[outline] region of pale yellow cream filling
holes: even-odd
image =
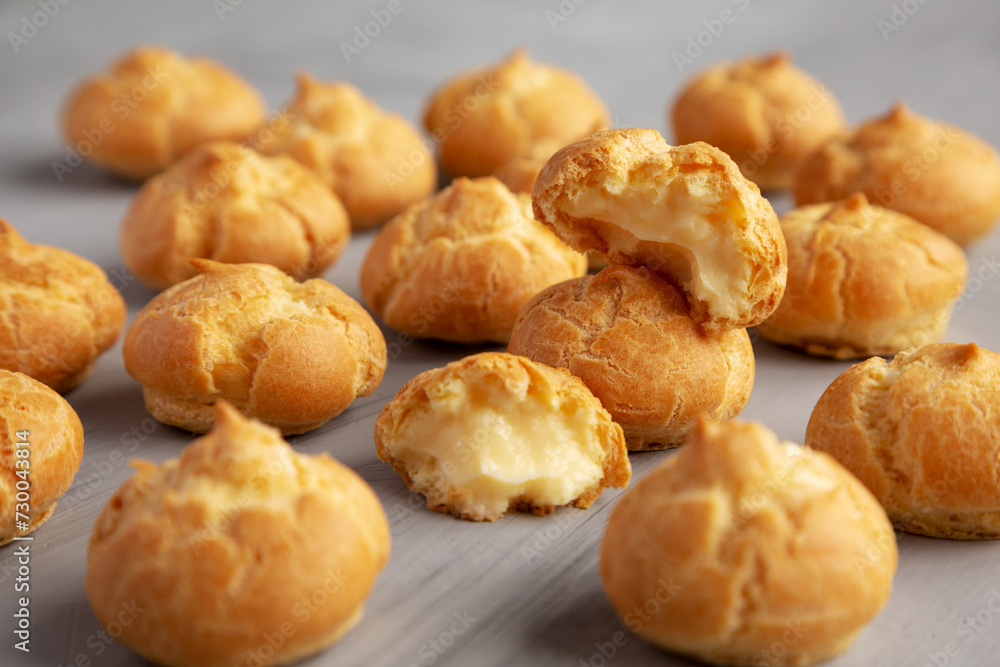
[[[566,404],[553,392],[523,393],[500,386],[477,386],[457,379],[434,387],[429,410],[411,413],[399,430],[401,435],[393,446],[393,456],[403,461],[416,487],[423,491],[435,491],[448,496],[457,510],[471,514],[496,517],[506,511],[511,500],[524,496],[535,505],[566,505],[603,478],[603,449],[595,431],[596,417],[593,411]]]
[[[745,259],[736,242],[738,230],[732,219],[743,214],[740,210],[725,211],[716,195],[708,186],[693,179],[675,179],[670,185],[659,189],[651,187],[636,193],[636,184],[606,183],[603,188],[583,188],[564,204],[563,209],[570,217],[600,221],[598,231],[610,247],[634,255],[649,255],[645,263],[653,270],[670,274],[695,298],[708,304],[721,316],[734,316],[740,313],[731,296],[746,292]],[[654,252],[648,244],[663,244]],[[632,191],[625,194],[626,185]]]

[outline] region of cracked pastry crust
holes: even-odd
[[[54,390],[22,373],[0,370],[0,546],[11,542],[14,537],[31,533],[52,515],[57,501],[69,488],[81,463],[84,443],[83,427],[78,416],[71,406]],[[28,510],[17,506],[17,483],[25,480],[19,473],[26,474],[30,485],[30,500]],[[28,516],[28,531],[17,528],[17,510]],[[19,448],[31,453],[28,459],[17,457]],[[18,448],[17,442],[29,442],[28,447]]]
[[[317,277],[338,258],[348,242],[350,230],[347,214],[339,200],[315,174],[287,156],[265,157],[248,147],[228,142],[211,142],[200,146],[143,185],[122,222],[120,245],[125,266],[145,284],[160,290],[198,274],[188,259],[205,258],[227,263],[255,262],[273,264],[298,280]]]
[[[565,368],[583,381],[623,429],[629,450],[660,449],[682,445],[702,413],[719,422],[739,414],[751,394],[755,368],[753,351],[747,332],[741,328],[712,335],[704,333],[690,317],[682,294],[660,277],[645,269],[612,264],[597,274],[557,284],[539,293],[524,307],[515,325],[507,351],[549,365]]]
[[[145,461],[132,462],[135,472],[112,496],[93,525],[87,552],[86,593],[96,617],[105,628],[114,623],[121,629],[116,639],[156,664],[178,667],[227,667],[244,663],[249,651],[259,651],[263,638],[277,634],[282,640],[269,655],[257,654],[260,667],[292,663],[334,644],[360,620],[365,599],[390,555],[390,534],[387,518],[374,492],[357,474],[325,453],[315,456],[295,452],[275,430],[242,416],[223,400],[215,404],[215,429],[184,448],[180,456],[158,465]],[[118,621],[125,610],[133,615],[128,623]]]
[[[261,134],[258,149],[266,155],[286,154],[317,173],[343,203],[355,229],[373,227],[381,224],[411,204],[433,193],[437,186],[437,167],[427,142],[402,115],[384,111],[352,85],[344,82],[323,82],[301,72],[297,78],[298,92],[272,123],[273,133]]]
[[[428,338],[460,343],[507,342],[519,309],[539,291],[552,284],[585,274],[586,259],[563,244],[554,234],[532,218],[529,196],[512,193],[493,177],[473,179],[457,178],[448,188],[416,204],[388,223],[370,245],[360,275],[360,291],[370,309],[388,325],[415,338]]]
[[[655,468],[623,495],[610,517],[601,549],[601,577],[611,602],[630,629],[657,646],[716,665],[812,665],[844,652],[864,627],[878,614],[889,598],[899,555],[890,522],[870,492],[830,456],[789,442],[779,442],[774,433],[758,424],[734,421],[718,424],[702,420],[685,448]],[[658,602],[652,613],[649,599]]]
[[[877,356],[849,368],[831,384],[816,404],[808,424],[805,442],[809,447],[829,453],[859,478],[881,502],[894,524],[901,530],[934,537],[971,540],[1000,538],[1000,354],[971,344],[939,343],[911,349],[896,355],[890,363]]]
[[[200,143],[215,140],[241,141],[258,128],[265,116],[264,100],[252,86],[218,63],[203,57],[186,57],[164,48],[142,47],[122,56],[112,63],[110,71],[93,76],[82,82],[72,93],[63,111],[63,131],[67,143],[88,160],[127,179],[143,180],[159,172]]]
[[[432,95],[424,114],[424,125],[439,147],[442,169],[452,176],[480,177],[492,174],[504,165],[518,158],[537,157],[546,158],[567,143],[608,127],[610,115],[603,103],[589,87],[574,73],[555,66],[531,61],[526,51],[517,50],[501,63],[459,74],[445,83]]]
[[[124,339],[123,350],[126,371],[143,386],[147,410],[162,422],[202,434],[214,425],[213,404],[224,397],[243,413],[280,429],[286,435],[309,431],[341,413],[358,396],[367,396],[379,386],[386,366],[386,346],[380,330],[365,310],[337,287],[316,278],[300,284],[276,268],[261,264],[224,264],[203,259],[190,260],[200,274],[161,293],[137,314]]]
[[[764,190],[790,188],[803,161],[816,149],[844,127],[844,116],[838,101],[825,86],[794,65],[788,53],[779,52],[764,56],[717,64],[701,72],[688,83],[675,102],[672,111],[672,122],[677,142],[681,144],[703,141],[723,150],[738,164],[743,175]]]
[[[763,337],[777,343],[797,347],[810,354],[846,359],[876,355],[891,355],[914,346],[939,341],[945,334],[955,301],[965,289],[968,267],[963,250],[948,238],[906,216],[886,208],[870,205],[863,194],[857,193],[839,202],[806,206],[787,213],[780,221],[788,249],[788,281],[780,307],[757,328]]]
[[[532,201],[536,219],[545,224],[575,250],[597,252],[613,263],[647,266],[684,290],[694,318],[709,333],[752,326],[764,320],[777,306],[784,291],[787,268],[785,243],[774,211],[754,184],[743,177],[733,161],[721,150],[700,142],[671,148],[654,129],[632,129],[601,132],[564,147],[551,158],[536,180]]]
[[[980,138],[955,126],[918,115],[899,102],[884,116],[867,121],[852,130],[833,137],[806,160],[796,179],[795,195],[798,206],[842,199],[854,192],[862,192],[873,202],[905,214],[947,236],[962,246],[968,245],[990,233],[1000,219],[1000,156],[994,148]]]
[[[99,266],[66,250],[26,242],[9,223],[0,218],[0,368],[23,373],[64,394],[89,376],[97,357],[116,342],[125,324],[126,308],[122,297]]]
[[[426,496],[428,508],[474,521],[494,521],[509,511],[527,511],[544,516],[559,506],[571,505],[586,510],[607,487],[624,488],[632,477],[622,430],[583,383],[565,371],[510,354],[490,352],[477,354],[415,376],[384,408],[376,421],[374,437],[379,458],[391,464],[410,489]]]

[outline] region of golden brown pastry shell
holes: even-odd
[[[389,525],[376,495],[356,473],[325,454],[310,456],[294,452],[275,430],[246,419],[220,401],[213,432],[189,444],[179,457],[158,465],[144,461],[134,462],[135,473],[108,501],[94,525],[87,551],[86,593],[96,617],[122,643],[154,663],[174,667],[231,667],[255,653],[260,665],[290,664],[331,645],[359,621],[364,601],[390,553]]]
[[[1000,156],[994,148],[980,138],[960,128],[916,114],[902,104],[897,104],[884,116],[872,119],[829,140],[804,163],[795,183],[795,195],[798,206],[842,199],[854,192],[862,192],[872,202],[901,212],[947,236],[964,247],[990,233],[1000,218]]]
[[[367,306],[388,325],[415,338],[430,338],[465,344],[508,341],[515,319],[525,303],[546,286],[586,273],[586,260],[532,218],[529,196],[512,193],[493,177],[474,179],[458,178],[447,188],[410,208],[387,224],[371,244],[361,269],[360,288]]]
[[[682,445],[703,413],[713,420],[727,420],[740,413],[750,396],[756,363],[746,330],[731,330],[713,335],[707,334],[691,319],[682,294],[656,274],[645,269],[613,264],[596,274],[560,283],[541,292],[524,307],[515,325],[507,351],[553,366],[565,368],[584,382],[623,429],[629,450],[660,449]]]
[[[869,204],[864,195],[857,193],[837,203],[818,204],[795,209],[782,217],[781,223],[788,249],[788,281],[783,299],[777,310],[757,328],[767,340],[801,349],[810,354],[846,359],[876,355],[891,355],[914,346],[939,341],[945,334],[953,306],[965,287],[968,268],[963,250],[950,239],[898,212]]]
[[[1000,539],[1000,355],[972,344],[941,343],[918,347],[896,355],[889,363],[877,356],[849,368],[830,385],[815,406],[806,431],[805,445],[831,454],[863,482],[882,503],[894,524],[901,530],[936,537],[955,539]]]
[[[265,106],[260,94],[249,84],[221,64],[203,57],[185,57],[173,51],[157,47],[141,47],[123,55],[112,63],[109,72],[95,75],[81,82],[71,94],[63,110],[63,134],[70,147],[85,158],[129,180],[143,180],[159,172],[198,144],[213,140],[241,141],[253,132],[264,120]]]
[[[8,223],[0,218],[0,368],[25,373],[63,394],[75,387],[90,374],[97,358],[117,341],[125,324],[126,310],[124,300],[99,266],[64,249],[29,243]]]
[[[774,434],[758,424],[734,421],[716,425],[704,420],[684,448],[647,474],[623,495],[611,514],[601,547],[601,573],[606,593],[628,627],[656,646],[714,665],[814,665],[844,652],[888,601],[899,555],[890,522],[870,492],[830,456],[790,443],[779,443]]]
[[[214,425],[213,404],[224,397],[242,412],[276,427],[285,435],[309,431],[341,413],[356,397],[368,395],[379,386],[386,366],[386,344],[376,324],[359,304],[330,283],[317,279],[298,283],[275,267],[261,264],[224,264],[202,259],[191,261],[201,274],[161,292],[137,314],[123,341],[124,369],[143,386],[147,410],[160,421],[202,434]]]
[[[70,487],[82,460],[84,444],[84,433],[80,419],[71,406],[54,390],[22,373],[0,370],[0,480],[0,546],[9,543],[14,537],[30,534],[52,515],[56,502]],[[18,498],[19,484],[28,483],[26,507],[21,507]],[[27,516],[28,530],[19,528],[16,521],[25,521],[17,513]],[[20,449],[28,452],[27,458],[19,457],[16,452]],[[27,446],[18,447],[17,442],[28,442]]]

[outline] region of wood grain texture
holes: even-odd
[[[850,123],[882,113],[899,98],[924,115],[950,121],[1000,146],[996,112],[1000,105],[1000,5],[969,0],[947,3],[895,3],[919,8],[896,27],[892,1],[832,0],[810,3],[715,0],[709,3],[606,2],[408,2],[348,61],[342,50],[389,2],[341,3],[299,0],[277,3],[183,1],[141,4],[110,0],[65,5],[16,50],[7,36],[0,64],[4,92],[0,115],[0,211],[29,241],[65,247],[102,265],[128,301],[130,319],[153,295],[124,272],[117,248],[119,224],[136,189],[84,164],[56,177],[52,162],[66,163],[66,149],[56,132],[58,108],[75,82],[136,43],[156,43],[220,59],[260,88],[273,110],[290,97],[297,68],[324,79],[348,79],[380,104],[416,122],[432,89],[460,70],[500,59],[520,44],[535,57],[579,72],[607,102],[618,126],[655,127],[671,140],[665,111],[689,74],[718,60],[785,47],[799,65],[838,94]],[[361,623],[335,647],[302,663],[309,666],[689,665],[650,646],[629,632],[606,601],[597,572],[598,547],[609,512],[621,491],[608,491],[587,511],[563,508],[548,517],[508,516],[493,524],[474,524],[430,512],[375,455],[371,431],[380,408],[415,374],[472,352],[467,348],[412,342],[384,329],[391,356],[383,385],[322,428],[290,439],[301,452],[330,452],[369,480],[383,502],[393,532],[393,556],[376,585]],[[7,667],[138,667],[145,664],[129,650],[106,640],[84,597],[85,548],[90,529],[103,503],[129,475],[126,458],[137,456],[157,461],[176,456],[192,435],[152,421],[144,410],[140,388],[124,373],[119,345],[100,358],[93,376],[67,396],[85,426],[85,453],[75,483],[31,543],[31,653],[13,650],[16,562],[11,545],[0,552],[0,665]],[[997,664],[1000,639],[1000,542],[962,543],[899,535],[900,564],[891,601],[845,656],[828,663],[831,667],[972,666]],[[742,417],[762,421],[784,438],[801,442],[812,405],[848,363],[809,358],[752,337],[757,358],[756,385]],[[948,339],[1000,350],[1000,232],[968,249],[971,283],[949,329]],[[326,277],[357,299],[360,264],[373,233],[361,231]],[[42,10],[33,0],[21,0],[0,6],[0,27],[17,34]],[[718,35],[701,36],[701,54],[679,68],[674,61],[727,9],[731,19]],[[672,452],[632,454],[636,481]],[[779,214],[790,206],[786,196],[772,199]]]

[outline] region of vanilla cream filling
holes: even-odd
[[[433,498],[442,497],[463,513],[495,517],[505,512],[511,500],[523,497],[535,505],[565,505],[602,480],[604,452],[595,430],[597,423],[594,412],[565,402],[552,391],[518,391],[502,386],[478,386],[455,379],[434,388],[427,411],[413,412],[400,425],[392,454],[403,462],[417,489]]]
[[[636,190],[636,184],[607,183],[601,188],[582,188],[563,204],[563,211],[571,217],[599,221],[598,231],[611,248],[633,255],[646,256],[645,263],[652,269],[670,274],[695,298],[708,304],[722,317],[739,315],[739,308],[730,296],[746,293],[748,277],[745,273],[745,259],[735,239],[740,232],[731,220],[744,217],[744,213],[736,208],[726,212],[717,196],[706,184],[676,179],[665,188],[625,193],[625,188]],[[649,243],[664,245],[653,250]]]

